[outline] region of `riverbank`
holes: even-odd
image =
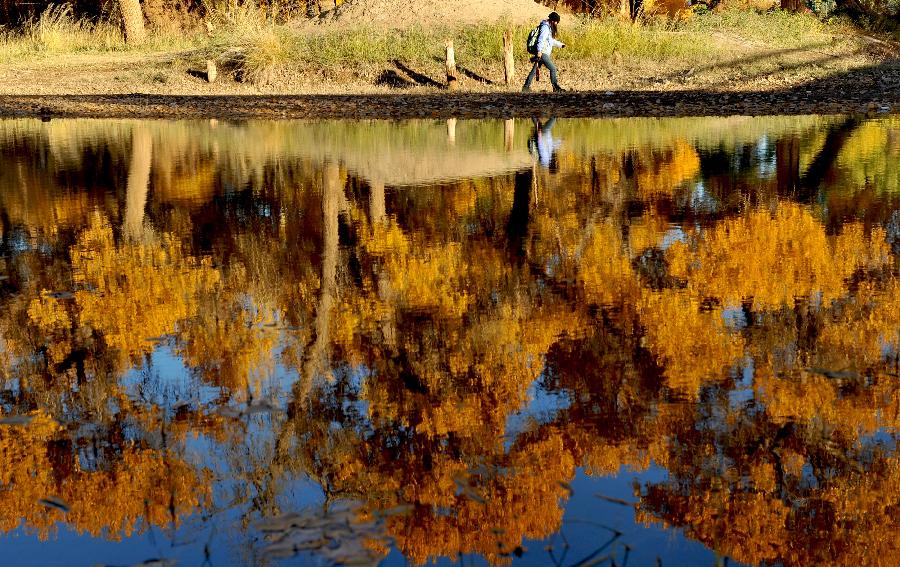
[[[459,93],[431,92],[337,95],[203,95],[116,94],[110,95],[0,95],[0,117],[40,117],[46,119],[57,117],[185,119],[312,119],[335,118],[364,119],[439,118],[520,118],[538,116],[576,117],[781,115],[862,113],[870,116],[900,112],[900,88],[860,87],[885,73],[881,67],[843,77],[841,81],[815,82],[785,90],[736,92],[704,90],[634,91],[599,91],[552,93]]]
[[[243,20],[223,17],[204,32],[191,32],[179,37],[158,33],[138,49],[124,44],[105,26],[105,42],[98,42],[98,24],[91,28],[69,21],[0,37],[0,116],[61,116],[169,118],[359,118],[581,116],[649,116],[879,112],[900,107],[900,45],[887,38],[875,38],[843,23],[824,23],[811,16],[727,9],[680,22],[632,24],[618,20],[580,20],[569,16],[562,37],[570,46],[554,53],[567,94],[552,95],[546,77],[529,96],[518,92],[529,66],[523,49],[516,49],[516,74],[508,86],[504,80],[501,41],[502,32],[512,29],[516,46],[523,44],[528,25],[503,23],[448,28],[372,29],[296,23],[274,26],[247,16]],[[460,92],[447,92],[442,51],[445,37],[455,40]],[[217,77],[207,76],[207,61],[215,62]]]

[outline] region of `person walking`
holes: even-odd
[[[556,67],[551,57],[552,48],[564,48],[565,44],[556,39],[560,20],[560,15],[555,11],[550,13],[546,20],[541,21],[536,31],[536,39],[534,47],[529,43],[529,50],[535,54],[532,60],[534,64],[521,91],[526,92],[530,91],[532,82],[539,71],[539,67],[543,65],[549,71],[551,84],[554,92],[560,92],[565,90],[558,83],[558,75]]]

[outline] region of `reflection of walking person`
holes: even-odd
[[[536,118],[534,120],[534,131],[529,142],[529,151],[534,155],[536,154],[538,161],[542,167],[549,169],[551,173],[555,173],[556,168],[556,152],[561,144],[561,140],[554,138],[551,130],[557,118],[552,118],[543,124]]]
[[[558,26],[560,19],[559,13],[551,12],[546,20],[542,21],[529,37],[528,44],[528,50],[532,55],[533,66],[523,86],[523,92],[529,91],[533,80],[538,73],[541,65],[548,69],[554,92],[565,91],[558,83],[557,70],[551,56],[553,47],[564,48],[565,44],[556,39]]]

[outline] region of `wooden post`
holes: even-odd
[[[507,119],[504,123],[504,144],[506,152],[512,151],[514,145],[515,123],[514,119]]]
[[[447,86],[448,90],[453,91],[458,89],[457,71],[455,61],[454,49],[452,40],[447,40],[446,45],[446,60]]]
[[[217,78],[217,68],[216,64],[214,60],[207,60],[206,64],[207,66],[207,79],[209,83],[215,82]]]
[[[512,30],[508,29],[504,32],[503,39],[504,62],[505,84],[508,86],[512,84],[514,80],[515,69],[514,68],[513,43],[513,35]]]

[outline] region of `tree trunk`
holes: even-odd
[[[146,33],[143,14],[139,0],[118,0],[121,12],[126,44],[138,45],[144,42],[146,38]]]
[[[512,151],[514,146],[515,126],[515,119],[508,119],[504,121],[504,147],[507,152]]]
[[[339,251],[339,218],[343,193],[339,166],[333,162],[329,162],[324,165],[322,196],[323,230],[322,274],[314,326],[315,336],[305,355],[302,374],[296,386],[294,399],[297,403],[306,404],[318,375],[328,370],[328,350],[330,342],[330,319],[337,292],[337,274]]]
[[[789,12],[798,13],[802,12],[806,10],[806,3],[802,0],[781,0],[780,4],[782,10],[789,11]]]

